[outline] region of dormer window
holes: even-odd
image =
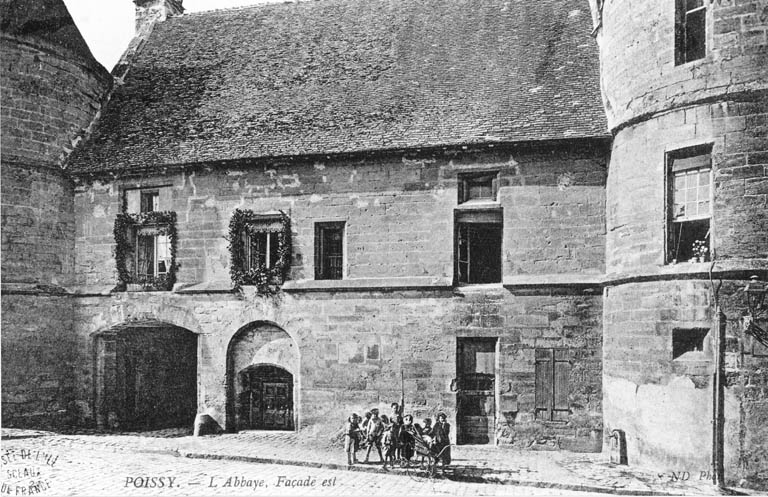
[[[483,173],[463,174],[458,176],[458,204],[471,202],[496,201],[498,188],[498,172],[485,172]]]

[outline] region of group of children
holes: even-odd
[[[413,422],[413,416],[409,414],[404,416],[402,406],[392,402],[390,417],[385,414],[379,415],[379,410],[374,408],[365,413],[364,420],[354,413],[349,417],[345,427],[345,451],[347,455],[347,462],[350,466],[358,462],[356,454],[359,449],[366,449],[364,463],[368,463],[371,451],[375,447],[384,469],[401,461],[410,462],[416,452],[416,442],[417,438],[424,442],[444,466],[450,464],[450,443],[449,439],[450,429],[445,413],[439,412],[434,427],[430,418],[425,418],[422,425]]]

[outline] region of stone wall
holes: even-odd
[[[72,283],[74,264],[74,238],[75,226],[73,208],[73,191],[71,181],[58,170],[45,167],[32,167],[10,162],[3,162],[1,172],[2,206],[2,265],[3,283],[19,283],[66,286]]]
[[[237,332],[252,323],[271,323],[284,330],[298,347],[299,367],[295,380],[298,426],[312,433],[333,438],[351,410],[360,413],[377,405],[383,413],[400,398],[402,371],[407,411],[421,418],[445,410],[456,426],[457,337],[497,337],[499,342],[495,439],[500,443],[580,450],[599,450],[601,422],[601,298],[583,291],[603,272],[605,144],[584,142],[372,156],[263,164],[247,163],[219,165],[136,179],[126,178],[110,183],[80,179],[76,191],[78,293],[76,315],[80,362],[89,364],[94,354],[92,334],[134,320],[151,319],[179,326],[199,334],[198,407],[223,426],[231,426],[227,419],[227,351]],[[113,224],[127,188],[160,187],[160,209],[177,211],[179,240],[179,285],[176,292],[107,294],[115,284]],[[503,285],[452,288],[454,268],[454,211],[458,204],[457,179],[462,172],[498,171],[500,176],[499,204],[503,209]],[[290,215],[293,234],[292,270],[283,292],[274,298],[256,295],[252,286],[231,294],[227,229],[234,208],[265,212],[281,209]],[[545,423],[534,419],[535,348],[566,349],[572,358],[569,420]],[[314,222],[346,221],[346,273],[343,281],[314,282]],[[87,406],[91,400],[92,372],[82,370],[77,397]],[[83,416],[83,423],[92,422],[92,409]],[[250,339],[256,343],[271,341],[271,336]],[[266,362],[294,370],[277,359]],[[576,281],[577,287],[564,290],[563,285]],[[539,291],[527,289],[533,279]]]
[[[767,35],[768,20],[763,3],[753,0],[729,0],[705,3],[707,11],[706,32],[706,56],[702,59],[675,66],[675,2],[664,0],[644,0],[628,3],[618,0],[603,1],[602,26],[596,36],[600,47],[603,96],[610,129],[614,129],[634,120],[639,120],[650,114],[715,98],[727,94],[752,93],[766,90],[765,66],[768,66]]]
[[[565,295],[518,295],[502,289],[460,296],[449,290],[362,292],[288,292],[278,299],[259,296],[248,289],[242,294],[123,293],[110,296],[78,298],[75,311],[80,364],[93,364],[95,332],[149,319],[181,326],[198,334],[198,411],[210,414],[222,427],[226,425],[226,354],[237,331],[252,323],[272,323],[285,331],[298,347],[299,367],[296,375],[298,424],[310,434],[332,438],[350,412],[362,413],[374,406],[387,413],[389,404],[400,400],[402,371],[407,411],[419,418],[432,417],[443,409],[456,427],[456,337],[496,337],[500,339],[497,442],[527,447],[534,444],[547,449],[599,450],[601,423],[600,344],[600,297]],[[546,424],[534,421],[534,349],[538,347],[573,349],[574,353],[570,398],[572,413],[567,422]],[[93,371],[86,367],[78,369],[78,394],[85,424],[93,423]],[[378,349],[377,357],[367,354],[372,345]]]
[[[177,211],[179,242],[177,260],[180,265],[177,280],[184,284],[229,280],[228,223],[235,208],[246,208],[258,213],[282,210],[290,215],[293,233],[293,263],[291,279],[314,279],[314,222],[339,220],[346,222],[346,278],[416,277],[453,278],[453,211],[457,204],[456,176],[463,171],[491,170],[500,172],[499,205],[504,208],[503,276],[603,272],[605,148],[582,143],[578,146],[523,147],[487,152],[449,152],[354,159],[329,159],[317,162],[295,161],[272,164],[231,164],[136,180],[126,178],[112,183],[84,182],[76,188],[75,215],[77,219],[77,273],[79,286],[114,286],[113,230],[115,216],[121,209],[124,189],[165,185],[170,192],[161,198],[161,209]]]
[[[75,227],[72,184],[60,167],[84,130],[92,121],[111,82],[109,74],[94,62],[85,60],[64,48],[33,39],[3,35],[0,44],[4,66],[0,76],[2,89],[1,116],[2,120],[0,169],[2,188],[2,328],[2,426],[58,427],[79,422],[82,416],[76,404],[74,370],[85,365],[73,363],[75,339],[72,334],[72,303],[62,288],[73,283]]]
[[[108,73],[94,62],[81,62],[81,58],[65,49],[36,40],[3,35],[1,44],[5,68],[0,77],[0,83],[3,87],[2,106],[2,154],[4,158],[25,158],[29,163],[44,165],[60,165],[74,147],[99,110],[102,99],[111,84],[111,79]]]
[[[674,358],[675,335],[690,329],[707,330],[712,326],[715,302],[708,272],[712,269],[714,281],[725,280],[719,299],[728,318],[728,331],[725,456],[727,481],[752,486],[765,486],[764,429],[757,424],[765,398],[761,390],[744,387],[752,382],[760,385],[765,365],[763,357],[745,353],[754,343],[741,327],[745,304],[739,301],[745,278],[754,273],[765,279],[768,262],[767,218],[768,198],[766,77],[768,17],[761,2],[742,0],[703,3],[706,8],[706,48],[704,58],[675,65],[675,2],[656,0],[591,2],[601,56],[604,102],[614,140],[606,192],[606,280],[604,320],[604,409],[606,438],[612,429],[626,430],[630,464],[656,464],[666,470],[707,471],[712,453],[712,370],[711,331],[706,338],[703,351]],[[714,264],[665,261],[668,202],[668,153],[700,145],[712,148],[713,189],[710,240]]]
[[[79,410],[76,397],[75,371],[89,368],[91,363],[79,363],[76,351],[77,338],[72,334],[73,324],[73,301],[67,296],[6,294],[2,295],[2,376],[3,380],[2,397],[2,423],[4,427],[27,427],[56,428],[80,424],[84,413]]]

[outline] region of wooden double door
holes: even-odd
[[[257,366],[248,368],[240,372],[239,377],[242,387],[239,397],[238,429],[277,430],[293,430],[293,378],[291,374],[282,368],[271,366]]]

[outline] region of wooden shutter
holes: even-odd
[[[556,356],[554,364],[554,410],[568,410],[570,405],[569,402],[569,386],[571,365],[567,358],[564,360]],[[556,351],[565,353],[566,351]]]
[[[492,182],[492,196],[493,200],[497,200],[498,198],[499,178],[498,174],[493,177]]]
[[[551,411],[552,403],[553,379],[553,353],[552,349],[535,349],[535,407],[537,411],[542,410]]]

